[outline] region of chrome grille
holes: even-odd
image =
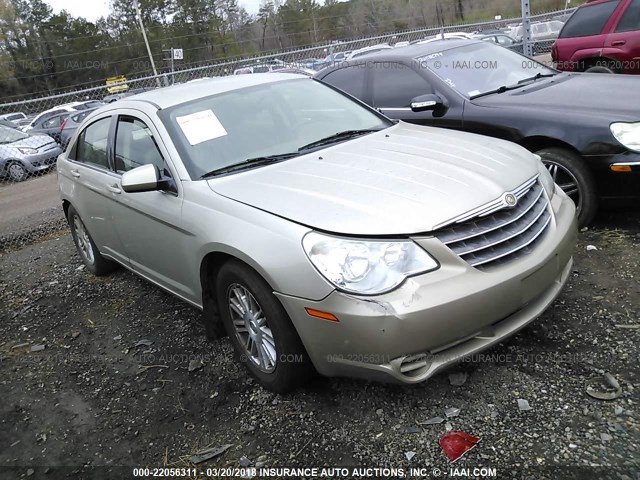
[[[551,220],[551,212],[542,186],[536,177],[512,192],[519,200],[515,207],[505,207],[500,200],[494,202],[475,211],[475,215],[471,218],[467,215],[456,223],[442,228],[434,232],[434,236],[446,244],[449,248],[472,266],[484,268],[509,261],[529,252],[546,230]]]

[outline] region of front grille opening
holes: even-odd
[[[538,180],[527,182],[528,188],[517,188],[518,204],[514,207],[503,207],[487,215],[480,214],[470,219],[437,230],[433,235],[471,265],[482,270],[512,261],[531,252],[539,241],[543,238],[552,217],[548,201],[544,193],[542,186]]]

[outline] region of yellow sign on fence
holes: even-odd
[[[106,81],[107,91],[111,94],[124,92],[128,90],[129,88],[126,77],[122,75],[116,76],[107,78]]]

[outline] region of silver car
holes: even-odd
[[[4,125],[0,125],[0,177],[8,178],[14,181],[23,181],[31,175],[39,174],[51,169],[55,166],[56,159],[62,151],[56,142],[49,135],[31,135]]]
[[[207,334],[214,339],[226,331],[240,359],[264,387],[280,392],[295,388],[317,372],[331,376],[356,376],[408,383],[421,382],[446,366],[505,339],[539,316],[559,294],[571,271],[576,225],[574,204],[552,180],[539,158],[513,143],[467,133],[392,122],[374,110],[331,87],[298,75],[273,73],[219,78],[145,93],[97,110],[86,119],[58,161],[60,192],[77,250],[88,270],[102,276],[120,264],[202,310]]]

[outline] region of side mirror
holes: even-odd
[[[435,94],[427,94],[425,95],[421,95],[412,99],[411,104],[411,110],[414,112],[433,111],[441,108],[445,106],[445,102],[443,100],[439,95]]]
[[[133,169],[124,173],[121,179],[121,186],[124,191],[128,193],[143,192],[154,191],[159,189],[160,175],[157,167],[152,164],[148,164]]]

